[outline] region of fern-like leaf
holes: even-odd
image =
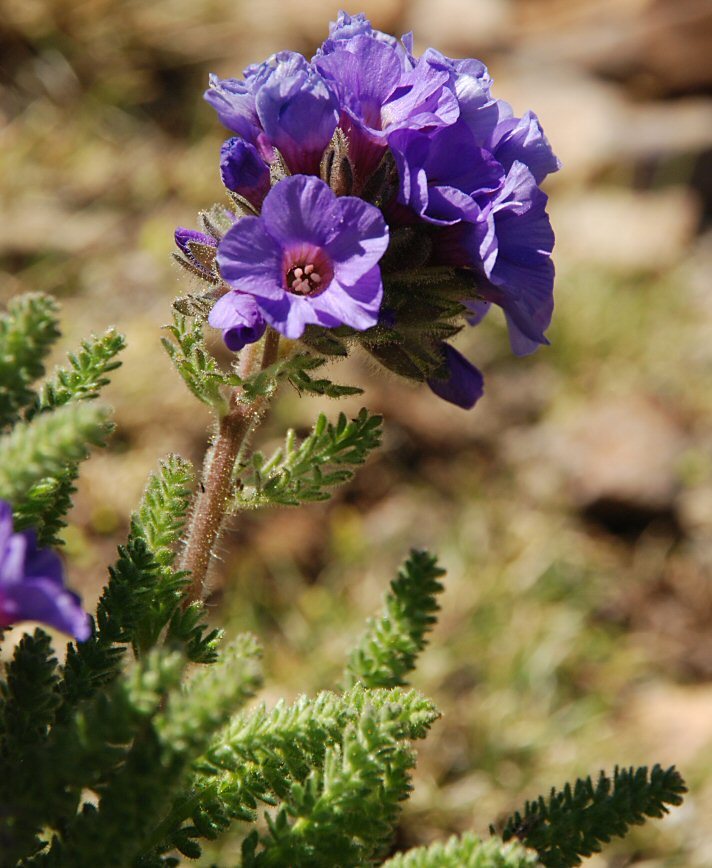
[[[40,414],[30,421],[16,424],[11,432],[0,438],[0,497],[9,500],[20,515],[34,486],[49,478],[61,479],[67,468],[87,458],[89,446],[102,446],[112,428],[107,408],[85,404],[71,404],[52,413]]]
[[[27,419],[39,412],[45,412],[73,401],[89,400],[97,397],[101,389],[109,383],[108,374],[120,366],[121,362],[115,357],[126,345],[124,337],[113,329],[108,329],[105,334],[99,337],[94,336],[82,342],[80,350],[76,353],[70,353],[68,357],[69,365],[57,369],[51,378],[43,384],[34,404],[28,411]]]
[[[0,316],[0,430],[17,419],[21,410],[33,402],[35,396],[30,385],[44,373],[44,359],[59,335],[57,314],[58,305],[52,297],[42,294],[28,293],[17,297],[10,302],[6,313]]]
[[[354,474],[353,468],[365,462],[370,452],[380,444],[382,418],[363,409],[355,419],[349,421],[343,413],[339,415],[336,424],[330,423],[324,415],[320,415],[311,433],[301,443],[293,430],[288,431],[284,446],[267,459],[260,453],[254,453],[250,465],[239,469],[240,481],[235,499],[235,509],[258,508],[269,504],[294,505],[329,499],[332,488],[349,480]]]
[[[382,612],[378,617],[369,620],[365,633],[351,654],[346,668],[345,679],[348,686],[360,681],[367,687],[392,687],[404,684],[406,675],[414,668],[418,655],[426,645],[426,634],[436,622],[435,614],[439,607],[435,596],[443,590],[443,585],[437,580],[446,573],[438,566],[436,558],[425,551],[413,550],[408,559],[402,566],[385,599]]]
[[[396,855],[383,863],[383,868],[535,868],[541,864],[535,852],[527,850],[517,842],[505,842],[495,837],[484,841],[470,832],[459,837],[453,836],[446,842],[433,844],[427,847],[414,848],[404,853]]]
[[[502,834],[503,840],[507,841],[515,837],[537,851],[541,862],[548,868],[567,868],[581,864],[582,859],[600,851],[603,843],[607,843],[613,837],[625,835],[631,825],[643,824],[646,818],[659,818],[668,812],[668,805],[680,805],[687,787],[675,767],[664,769],[657,764],[649,771],[647,767],[615,769],[612,778],[601,772],[595,785],[590,777],[577,780],[573,786],[567,784],[561,792],[553,789],[547,800],[542,796],[537,801],[527,802],[523,813],[517,812],[507,821]]]

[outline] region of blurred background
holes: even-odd
[[[210,602],[213,618],[233,632],[251,628],[266,642],[267,700],[332,686],[347,650],[410,546],[431,546],[449,571],[441,619],[414,680],[444,711],[429,740],[420,747],[414,795],[403,816],[398,843],[407,846],[471,827],[484,834],[490,822],[555,784],[620,763],[678,763],[692,790],[684,806],[592,860],[592,866],[708,866],[712,864],[712,374],[712,58],[712,3],[701,0],[363,0],[349,12],[365,11],[379,28],[399,34],[414,29],[417,46],[485,60],[496,80],[494,95],[537,112],[565,168],[547,183],[556,238],[557,308],[549,347],[524,360],[512,357],[499,312],[457,341],[486,375],[487,395],[469,414],[375,372],[359,358],[333,376],[365,386],[364,404],[386,414],[385,444],[353,481],[328,504],[245,516],[225,535]],[[216,160],[225,133],[201,97],[209,70],[227,76],[283,47],[312,54],[339,7],[323,0],[154,0],[3,0],[0,21],[0,300],[30,289],[55,293],[63,304],[64,351],[89,332],[114,324],[128,335],[129,347],[111,390],[118,426],[111,448],[88,462],[67,538],[71,582],[94,602],[149,470],[170,450],[200,460],[208,434],[209,414],[186,393],[159,346],[159,329],[186,283],[170,258],[175,225],[196,226],[196,212],[222,196]],[[314,418],[317,401],[284,393],[263,436],[267,445],[289,425],[303,430]],[[217,864],[232,864],[231,843],[209,854]],[[326,409],[358,411],[359,398]]]

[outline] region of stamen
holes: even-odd
[[[293,267],[287,272],[286,281],[289,291],[295,294],[302,295],[310,295],[315,293],[324,279],[320,273],[316,271],[314,263],[307,263],[302,265]]]

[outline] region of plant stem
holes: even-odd
[[[217,434],[204,462],[201,487],[194,507],[187,541],[182,558],[181,568],[191,573],[191,582],[187,594],[187,603],[202,599],[214,547],[219,536],[232,490],[232,473],[240,448],[248,434],[260,421],[266,409],[268,399],[261,397],[249,404],[240,401],[240,390],[236,389],[231,396],[228,413],[220,420]],[[257,366],[258,353],[253,345],[248,347],[241,373],[243,377],[249,376],[258,367],[263,370],[273,364],[277,358],[279,342],[279,334],[271,328],[266,333],[261,360]]]

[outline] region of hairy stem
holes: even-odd
[[[187,540],[182,559],[181,568],[191,573],[191,582],[187,596],[187,603],[202,598],[214,548],[218,539],[232,491],[232,472],[241,447],[247,436],[260,421],[266,409],[267,399],[261,397],[249,404],[240,401],[239,388],[231,396],[228,413],[220,420],[217,434],[204,462],[201,486],[194,508]],[[279,343],[279,334],[271,328],[267,330],[261,360],[254,345],[247,346],[242,362],[241,376],[245,377],[254,372],[256,368],[265,369],[276,361]]]

